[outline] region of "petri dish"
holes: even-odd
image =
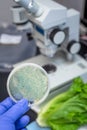
[[[37,104],[37,105],[42,103],[47,97],[49,93],[49,80],[47,72],[40,66],[36,64],[32,63],[25,63],[21,64],[13,69],[9,75],[7,81],[7,90],[10,97],[16,102],[22,99],[23,98],[27,99],[29,101],[29,105],[32,104]]]

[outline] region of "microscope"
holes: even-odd
[[[80,52],[81,46],[79,41],[79,37],[80,17],[80,13],[77,11],[73,9],[68,9],[60,4],[52,0],[35,0],[37,1],[31,0],[15,0],[15,2],[19,4],[24,10],[27,14],[27,18],[32,25],[32,30],[33,36],[36,41],[36,45],[38,46],[41,53],[40,55],[36,56],[25,61],[23,62],[30,62],[38,64],[42,66],[47,72],[49,77],[50,83],[50,93],[48,98],[51,97],[53,97],[53,95],[57,94],[62,90],[63,91],[66,87],[64,87],[71,83],[73,79],[87,72],[87,62],[82,58],[78,55],[79,50]],[[24,17],[20,15],[19,19],[21,19],[19,21]],[[53,93],[55,94],[52,95],[52,92]]]

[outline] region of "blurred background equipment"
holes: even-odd
[[[2,27],[0,27],[0,100],[4,100],[3,99],[8,96],[6,88],[6,83],[8,75],[13,68],[13,65],[27,59],[36,55],[37,49],[34,39],[31,39],[29,34],[31,33],[30,30],[18,30],[15,25],[10,25],[4,26],[6,25],[2,25]]]

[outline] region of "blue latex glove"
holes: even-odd
[[[10,98],[5,99],[3,102],[0,103],[0,130],[26,130],[25,128],[26,126],[29,122],[29,117],[26,115],[24,115],[26,111],[27,112],[29,110],[28,103],[28,101],[24,99],[20,100],[16,105]]]

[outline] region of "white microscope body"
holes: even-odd
[[[78,53],[80,49],[79,38],[79,26],[80,16],[79,12],[78,12],[73,9],[68,10],[63,6],[51,0],[47,0],[41,1],[43,0],[39,0],[35,1],[38,3],[34,3],[36,2],[32,0],[14,0],[17,2],[21,5],[26,9],[28,13],[29,19],[32,23],[33,25],[33,29],[34,37],[36,40],[37,45],[40,49],[41,53],[47,56],[52,57],[53,57],[56,52],[60,49],[64,50],[67,54],[73,54],[71,55]]]
[[[30,14],[29,17],[30,21],[33,23],[34,31],[34,36],[37,41],[37,45],[40,49],[41,53],[47,56],[52,57],[54,56],[56,52],[61,49],[62,50],[66,52],[68,54],[73,54],[71,55],[78,53],[80,49],[79,38],[79,26],[80,16],[79,12],[76,11],[72,9],[69,10],[61,5],[51,0],[48,0],[44,1],[38,0],[38,3],[41,3],[41,6],[43,10],[42,14],[38,17],[36,17]]]
[[[79,41],[79,30],[80,20],[80,16],[79,12],[73,9],[69,9],[69,10],[65,7],[51,0],[36,0],[37,3],[36,3],[32,0],[14,0],[17,2],[22,6],[25,8],[28,13],[28,16],[29,20],[33,25],[33,30],[34,38],[36,39],[36,43],[40,50],[43,55],[40,55],[32,58],[24,62],[31,62],[36,63],[48,69],[48,74],[50,81],[50,87],[51,91],[56,90],[62,86],[68,83],[73,79],[76,77],[80,76],[85,73],[87,72],[87,62],[79,56],[77,54],[81,48]]]

